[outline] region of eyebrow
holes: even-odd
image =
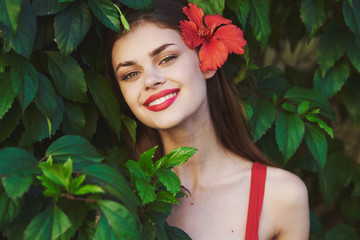
[[[152,57],[154,57],[158,55],[168,47],[172,45],[176,45],[173,43],[166,43],[162,45],[153,50],[149,55]],[[126,62],[122,62],[117,65],[115,72],[116,73],[120,67],[122,67],[135,65],[138,63],[135,61],[124,61]]]

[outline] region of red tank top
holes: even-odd
[[[258,240],[258,235],[259,223],[262,207],[265,187],[266,173],[266,165],[262,164],[258,162],[254,162],[252,168],[251,182],[250,189],[250,193],[248,211],[247,222],[246,229],[245,240]]]

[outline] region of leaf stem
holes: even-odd
[[[97,200],[95,199],[89,199],[80,197],[76,197],[72,195],[68,194],[63,194],[65,195],[61,195],[65,198],[71,200],[85,201],[86,202],[97,203]]]

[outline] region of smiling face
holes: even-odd
[[[206,91],[206,79],[213,76],[214,72],[203,73],[200,69],[199,64],[199,59],[197,53],[186,45],[177,31],[166,28],[161,28],[154,24],[150,23],[142,23],[133,30],[120,37],[114,44],[112,52],[112,65],[122,93],[128,105],[133,113],[141,122],[150,127],[158,129],[169,129],[180,125],[192,120],[196,121],[209,112]]]

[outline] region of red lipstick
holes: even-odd
[[[168,108],[174,102],[177,97],[180,90],[179,88],[176,88],[172,89],[166,89],[159,92],[148,97],[143,104],[144,107],[150,110],[155,112],[164,110]]]

